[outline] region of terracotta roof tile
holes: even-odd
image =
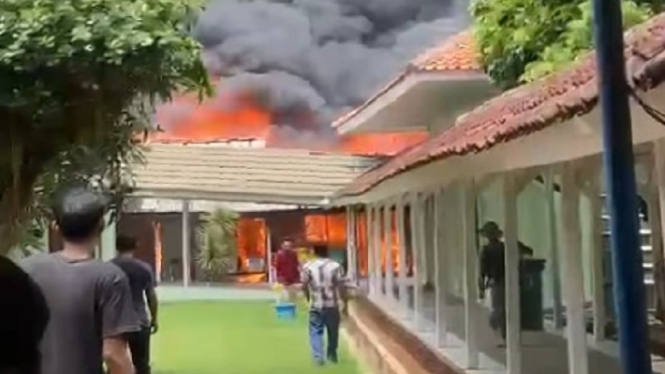
[[[466,30],[448,39],[438,46],[427,51],[412,61],[410,65],[413,69],[425,72],[462,72],[469,71],[482,72],[482,68],[480,64],[480,56],[477,50],[473,34],[471,30]]]
[[[591,53],[570,69],[552,75],[534,83],[516,88],[492,99],[468,113],[459,117],[455,126],[418,146],[407,150],[383,164],[362,175],[351,184],[339,192],[339,196],[359,195],[367,191],[382,181],[423,164],[451,156],[480,152],[501,143],[516,139],[547,127],[590,112],[598,102],[595,55]],[[626,61],[629,82],[634,88],[645,91],[655,87],[665,80],[665,12],[632,29],[626,35]]]
[[[463,72],[483,73],[482,69],[479,62],[478,55],[471,30],[467,30],[446,40],[441,44],[425,52],[411,61],[401,73],[361,105],[346,113],[333,122],[332,126],[336,128],[350,120],[360,113],[409,76],[420,73],[438,73],[447,74]]]

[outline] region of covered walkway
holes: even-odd
[[[601,130],[597,105],[598,97],[594,55],[590,55],[564,72],[507,92],[458,117],[449,129],[360,176],[333,199],[333,204],[346,207],[349,218],[349,247],[356,264],[367,263],[367,277],[361,265],[350,273],[363,284],[371,301],[415,332],[446,360],[459,368],[478,373],[573,374],[620,373],[616,345],[607,334],[612,321],[611,276],[607,249],[601,161]],[[639,193],[647,203],[650,220],[642,222],[652,233],[643,243],[653,256],[663,256],[663,215],[665,211],[665,126],[646,112],[644,106],[665,112],[665,73],[665,13],[626,33],[628,80],[638,99],[631,102],[634,141]],[[505,251],[507,343],[502,348],[487,325],[489,301],[478,301],[479,254],[483,246],[477,230],[486,221],[496,221],[502,229]],[[368,244],[364,250],[356,223],[359,219],[366,222]],[[529,282],[537,282],[541,296],[526,296],[524,289]],[[521,257],[518,242],[534,249],[534,259]],[[545,266],[529,279],[526,268]],[[655,372],[665,372],[659,359],[654,361]]]

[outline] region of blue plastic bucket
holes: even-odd
[[[283,303],[275,305],[275,309],[276,315],[279,320],[292,320],[296,318],[296,305],[293,303]]]

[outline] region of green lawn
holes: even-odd
[[[245,301],[241,302],[229,301],[217,302],[193,302],[161,305],[160,314],[160,332],[154,336],[152,358],[154,374],[304,374],[324,372],[331,374],[358,374],[359,370],[342,343],[340,353],[340,363],[336,365],[328,365],[322,368],[313,366],[309,355],[307,332],[307,321],[302,310],[297,321],[277,321],[274,315],[272,303]]]

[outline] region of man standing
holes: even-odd
[[[116,247],[118,254],[111,262],[117,266],[125,273],[129,280],[134,309],[139,319],[140,331],[129,333],[127,336],[136,374],[150,374],[150,342],[151,334],[157,333],[158,327],[157,320],[158,302],[155,290],[155,278],[150,265],[134,257],[136,246],[136,241],[133,237],[119,235],[116,241]],[[147,300],[150,316],[147,313],[145,300]]]
[[[277,281],[287,293],[289,302],[295,302],[296,296],[296,292],[295,285],[300,281],[300,275],[298,255],[294,249],[292,241],[285,239],[282,243],[280,249],[276,255],[275,264],[276,275]]]
[[[55,222],[64,242],[63,250],[56,253],[34,255],[23,261],[22,266],[40,288],[50,312],[50,317],[42,342],[42,374],[102,374],[104,360],[110,374],[132,374],[134,370],[124,335],[139,330],[138,322],[132,307],[128,280],[121,270],[114,265],[93,259],[93,254],[104,226],[106,200],[95,192],[86,188],[74,188],[66,191],[58,197],[53,209]]]
[[[495,221],[487,221],[479,231],[479,232],[488,242],[482,247],[480,259],[480,297],[484,298],[485,290],[489,288],[490,291],[491,303],[490,325],[493,330],[498,333],[502,340],[505,341],[506,335],[505,294],[505,246],[502,239],[503,232]],[[518,245],[520,252],[520,256],[533,256],[533,250],[519,241]]]
[[[0,307],[0,374],[40,374],[41,356],[39,350],[41,340],[49,319],[49,314],[45,299],[39,288],[23,270],[8,258],[0,255],[0,299],[5,307]]]
[[[347,291],[345,286],[343,269],[339,263],[328,258],[328,248],[323,245],[317,245],[312,249],[316,258],[303,265],[302,279],[303,289],[306,298],[309,303],[309,334],[311,351],[316,364],[323,365],[326,357],[330,363],[338,363],[338,356],[337,352],[339,336],[340,316],[340,305],[345,314],[347,307]],[[323,351],[323,337],[324,329],[326,330],[328,342],[325,359]]]

